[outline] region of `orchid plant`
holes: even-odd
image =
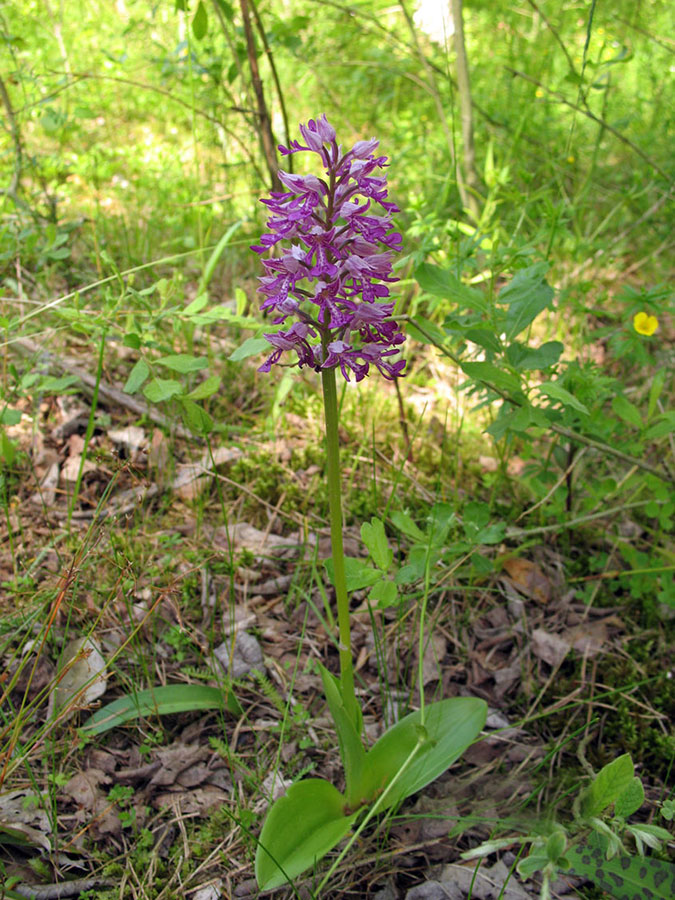
[[[319,157],[323,175],[278,173],[286,192],[275,192],[262,201],[270,211],[269,230],[252,249],[261,254],[274,251],[263,263],[265,272],[258,291],[265,297],[262,306],[278,330],[264,334],[273,350],[259,370],[266,373],[288,353],[295,354],[290,363],[321,373],[325,421],[326,468],[332,547],[332,575],[337,607],[340,678],[320,667],[326,699],[335,725],[345,778],[344,792],[320,778],[298,780],[270,808],[258,840],[255,868],[259,888],[267,890],[285,884],[313,866],[358,824],[354,838],[374,814],[394,806],[442,774],[476,739],[485,723],[486,703],[476,698],[452,698],[426,705],[420,680],[420,709],[397,721],[369,750],[364,746],[362,713],[355,692],[348,596],[343,547],[336,372],[360,382],[374,367],[385,379],[394,380],[404,374],[405,362],[399,355],[405,339],[395,319],[388,285],[397,280],[392,273],[392,252],[401,250],[401,236],[391,218],[399,209],[387,199],[386,157],[377,156],[378,140],[357,141],[346,153],[337,142],[335,131],[324,115],[299,127],[304,143],[297,141],[279,149],[282,154],[311,153]],[[420,626],[420,660],[424,653]]]

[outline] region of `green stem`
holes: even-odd
[[[332,555],[337,606],[341,692],[344,705],[358,732],[360,732],[357,700],[355,694],[351,642],[349,601],[346,584],[342,528],[341,491],[339,456],[337,391],[336,387],[335,368],[322,369],[322,378],[326,435],[327,471]]]

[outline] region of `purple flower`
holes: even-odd
[[[299,127],[304,143],[292,140],[290,148],[278,147],[283,156],[305,152],[318,154],[323,168],[322,176],[279,173],[280,180],[289,192],[273,192],[264,202],[270,214],[267,224],[269,230],[252,249],[260,254],[270,251],[277,254],[262,261],[265,271],[258,290],[265,298],[260,308],[270,312],[273,324],[282,324],[291,315],[298,320],[288,329],[265,335],[274,350],[258,371],[267,372],[288,350],[297,353],[297,365],[315,369],[338,368],[348,381],[351,373],[360,382],[374,365],[388,380],[403,375],[405,360],[389,358],[398,355],[405,338],[392,316],[394,306],[387,285],[398,280],[392,276],[391,251],[401,250],[401,235],[395,230],[391,217],[399,208],[387,200],[386,176],[381,172],[388,160],[374,155],[379,143],[376,139],[359,141],[345,153],[336,141],[335,131],[324,115]]]

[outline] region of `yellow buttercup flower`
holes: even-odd
[[[636,332],[639,334],[647,336],[652,336],[657,330],[659,326],[658,319],[654,316],[650,315],[642,310],[633,317],[633,326]]]

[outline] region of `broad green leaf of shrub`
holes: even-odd
[[[572,394],[556,382],[542,382],[538,387],[539,392],[556,401],[579,412],[590,415],[588,408]]]
[[[169,379],[165,379],[153,378],[151,382],[144,388],[143,393],[146,398],[153,403],[157,403],[165,401],[181,393],[182,391],[182,386],[179,382]]]
[[[195,401],[205,399],[210,397],[217,392],[220,386],[221,382],[219,377],[215,375],[209,377],[186,395],[187,399]]]
[[[600,888],[619,900],[671,900],[675,895],[675,865],[662,860],[650,858],[623,856],[608,861],[600,848],[582,845],[568,849],[566,854],[571,866],[570,871],[580,876],[588,877]]]
[[[16,425],[22,420],[22,412],[17,409],[7,407],[0,412],[0,424],[7,425]]]
[[[507,340],[511,341],[527,328],[536,317],[545,309],[550,307],[554,296],[554,291],[547,283],[544,277],[548,269],[548,264],[539,262],[517,272],[509,283],[499,293],[497,302],[509,305],[506,314],[505,331]]]
[[[370,523],[364,522],[361,526],[361,537],[369,552],[377,567],[385,572],[389,567],[393,559],[393,553],[388,543],[383,523],[379,518],[372,517]]]
[[[461,308],[466,308],[480,312],[485,312],[487,308],[487,303],[482,293],[464,284],[451,272],[429,263],[423,263],[414,271],[414,277],[423,291],[447,300],[456,304]]]
[[[260,890],[269,890],[279,887],[314,866],[347,834],[358,814],[345,815],[346,799],[330,782],[319,779],[305,779],[292,785],[285,794],[273,804],[268,813],[260,835],[255,860],[255,875]]]
[[[187,427],[197,434],[205,435],[210,433],[213,430],[214,422],[212,418],[203,408],[193,401],[183,396],[180,400],[183,413],[183,418]]]
[[[582,815],[587,818],[597,816],[618,799],[631,786],[634,776],[634,767],[630,754],[624,754],[602,768],[585,791],[582,798],[581,809]]]
[[[174,684],[140,691],[122,697],[96,711],[79,730],[86,735],[95,735],[103,733],[134,719],[154,715],[164,715],[196,710],[225,708],[236,715],[241,715],[242,709],[233,694],[211,686],[196,684]]]
[[[192,22],[192,28],[194,36],[197,40],[201,40],[208,33],[208,17],[206,8],[202,0],[199,0]]]
[[[412,762],[402,773],[386,796],[380,809],[390,808],[427,785],[448,769],[477,738],[485,724],[487,706],[484,701],[476,698],[450,698],[429,705],[425,708],[424,727],[426,738]],[[418,710],[401,719],[381,737],[366,755],[366,770],[369,781],[366,799],[374,800],[397,775],[419,741],[422,724],[422,712]]]
[[[533,348],[515,341],[507,347],[506,358],[512,366],[520,371],[538,370],[547,369],[558,361],[564,349],[564,345],[558,341],[549,341],[537,348]]]
[[[612,408],[616,415],[628,424],[638,428],[642,428],[642,417],[637,407],[624,396],[619,393],[612,401]]]
[[[243,343],[230,354],[229,361],[237,362],[259,354],[271,347],[270,343],[264,337],[251,337],[246,339]]]
[[[465,374],[477,382],[496,387],[498,389],[507,393],[520,391],[520,379],[511,373],[506,371],[491,363],[487,362],[461,362],[460,365]]]
[[[208,361],[206,357],[197,357],[187,354],[176,354],[159,358],[156,362],[161,365],[173,371],[184,374],[202,370],[208,367]]]
[[[134,365],[128,377],[123,389],[124,393],[132,394],[136,393],[148,378],[150,374],[150,370],[149,366],[145,360],[141,358]]]

